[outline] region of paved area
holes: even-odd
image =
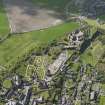
[[[63,51],[59,56],[53,63],[54,64],[49,65],[48,69],[52,75],[54,74],[63,67],[65,62],[66,62],[68,58],[68,54],[67,51]]]
[[[32,3],[31,0],[4,0],[4,4],[7,12],[8,19],[10,24],[11,32],[26,32],[34,30],[37,30],[49,27],[60,23],[63,22],[63,21],[60,16],[59,14],[52,10],[46,9],[48,8],[43,8],[39,6]]]

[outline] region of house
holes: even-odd
[[[48,86],[46,81],[43,80],[39,82],[39,87],[42,89],[48,89]]]
[[[43,97],[40,97],[36,99],[37,104],[38,103],[42,103],[43,101]]]
[[[10,89],[6,92],[5,96],[8,100],[9,99],[14,95],[14,91],[16,91],[14,89]]]
[[[30,101],[29,105],[38,105],[44,103],[43,98],[42,96],[37,96],[39,97],[32,97],[30,100]]]
[[[90,100],[94,100],[95,98],[95,91],[94,91],[90,93]]]
[[[82,31],[78,30],[76,30],[76,31],[68,34],[69,43],[66,47],[65,45],[65,48],[70,48],[74,49],[80,47],[83,42],[84,38],[84,33]]]
[[[29,104],[32,92],[32,91],[31,87],[27,86],[25,86],[25,96],[23,100],[19,102],[21,103],[19,104],[28,105]]]
[[[16,105],[16,102],[14,100],[10,100],[5,104],[8,105]]]
[[[35,99],[33,99],[30,105],[37,105],[37,103]]]
[[[21,81],[18,75],[15,75],[12,80],[13,80],[14,85],[19,86],[21,83]]]
[[[24,100],[25,96],[22,92],[19,97],[19,101],[20,101]]]

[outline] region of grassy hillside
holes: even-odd
[[[65,36],[65,33],[72,31],[79,27],[80,26],[76,23],[72,22],[70,22],[54,27],[41,31],[35,31],[27,33],[16,35],[13,36],[9,38],[2,43],[0,45],[0,65],[7,66],[11,65],[9,64],[14,64],[18,59],[18,57],[20,57],[26,53],[31,49],[35,47],[36,51],[41,45],[42,47],[44,43],[45,44],[51,43],[51,41],[58,38],[63,36],[64,34]]]
[[[2,0],[0,0],[0,38],[1,38],[8,34],[10,30],[9,27],[8,21],[5,10],[3,6],[3,4]]]
[[[96,65],[99,61],[103,55],[105,50],[105,46],[104,42],[105,38],[105,35],[101,35],[103,36],[97,37],[98,38],[94,41],[93,41],[89,47],[90,48],[87,48],[83,54],[81,56],[81,60],[86,64],[91,64],[92,66],[96,66]]]
[[[85,19],[85,23],[86,22],[91,26],[98,27],[102,29],[105,29],[105,24],[100,25],[97,21],[98,20],[89,19]]]

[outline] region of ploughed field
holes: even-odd
[[[32,0],[34,1],[30,0],[3,0],[5,9],[6,9],[7,14],[9,23],[10,25],[11,32],[14,33],[26,32],[34,30],[37,30],[50,27],[50,26],[54,26],[63,22],[64,20],[65,22],[64,16],[64,12],[59,10],[62,10],[61,6],[59,5],[61,5],[60,0],[56,3],[56,2],[57,1],[53,0],[55,2],[55,6],[52,4],[54,7],[55,8],[51,8],[50,5],[51,0],[48,1],[49,0],[44,0],[40,2],[37,2],[37,0]],[[62,2],[62,7],[65,7],[68,0],[65,0],[65,2],[65,4],[63,4],[64,2]],[[63,1],[64,1],[64,0],[61,0]],[[56,9],[55,7],[56,5]],[[46,3],[47,2],[47,5]],[[64,11],[64,8],[63,9]]]

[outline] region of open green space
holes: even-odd
[[[105,14],[98,17],[100,18],[98,19],[105,20]]]
[[[100,98],[100,102],[99,105],[105,105],[105,96],[101,96]]]
[[[91,44],[91,45],[81,56],[81,60],[86,64],[92,64],[90,65],[95,66],[98,62],[104,52],[105,48],[105,46],[99,41],[95,41],[95,42]]]
[[[3,87],[8,88],[8,89],[12,87],[12,83],[11,80],[4,80],[3,85]]]
[[[34,48],[36,50],[45,45],[50,43],[54,40],[61,37],[67,33],[68,32],[70,32],[80,27],[79,26],[77,23],[73,22],[67,22],[69,23],[64,23],[64,24],[49,28],[50,29],[47,29],[39,31],[35,31],[27,33],[22,34],[18,34],[14,35],[7,39],[2,43],[0,45],[0,65],[7,67],[8,67],[12,64],[15,64],[17,62],[18,58],[19,58],[25,54],[30,50]]]
[[[105,89],[105,84],[100,84],[101,87],[104,91]]]
[[[9,30],[9,25],[6,13],[3,5],[3,1],[1,0],[0,1],[0,38],[1,38],[5,36],[9,33],[10,29]]]
[[[98,20],[91,19],[87,18],[89,19],[85,19],[85,23],[86,22],[91,26],[97,27],[103,29],[105,29],[105,24],[100,24],[96,21]]]

